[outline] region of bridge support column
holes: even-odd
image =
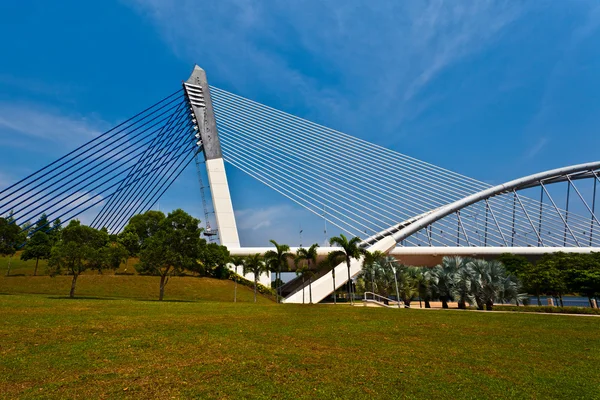
[[[198,144],[203,150],[217,227],[217,231],[221,245],[234,249],[240,248],[240,242],[223,159],[216,122],[212,105],[209,87],[205,71],[196,65],[190,77],[183,85],[191,108],[192,115],[197,131]],[[271,277],[269,274],[260,278],[260,284],[270,287]],[[245,276],[250,280],[255,279],[251,273]]]

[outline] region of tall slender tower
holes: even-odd
[[[240,248],[240,243],[223,158],[209,88],[205,71],[196,65],[189,79],[183,84],[189,103],[197,132],[198,145],[202,146],[205,159],[207,172],[220,243],[230,248]]]

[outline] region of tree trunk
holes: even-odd
[[[540,297],[539,291],[536,291],[536,294],[538,306],[542,306],[541,300]]]
[[[234,284],[234,303],[237,302],[237,265],[235,269]]]
[[[162,301],[164,296],[164,289],[166,285],[166,275],[161,275],[160,285],[159,296],[159,301]]]
[[[76,283],[78,276],[79,275],[74,273],[73,276],[70,292],[69,298],[74,298],[75,294]]]
[[[12,258],[12,254],[9,258],[8,265],[8,267],[6,275],[7,277],[10,276],[11,264]]]
[[[304,276],[302,276],[302,284],[303,300],[303,304],[305,304],[305,283]]]
[[[458,309],[466,309],[466,303],[463,301],[458,301]]]
[[[420,295],[419,297],[419,308],[423,308],[422,305],[422,301]]]
[[[562,294],[563,293],[559,294],[559,299],[561,308],[562,307],[564,307],[563,298]]]
[[[442,303],[442,307],[445,309],[448,309],[449,308],[448,303],[446,298],[442,298],[444,299],[441,299]]]
[[[277,293],[277,303],[281,303],[281,266],[280,264],[278,268],[278,272],[276,275]]]
[[[333,296],[334,306],[336,303],[336,292],[335,275],[335,270],[334,272],[335,266],[333,270],[332,269],[333,285]]]
[[[38,265],[39,261],[39,257],[36,258],[35,270],[34,268],[34,274],[32,275],[36,276],[37,274]]]
[[[493,302],[492,300],[488,300],[486,303],[486,308],[488,311],[492,311],[493,307]]]
[[[431,308],[430,302],[427,298],[425,301],[425,308]]]
[[[348,277],[348,290],[347,290],[350,303],[353,304],[352,292],[351,285],[350,263],[350,261],[349,257],[346,261],[347,265]]]
[[[256,304],[257,300],[257,276],[255,272],[254,277],[254,301]]]
[[[310,304],[313,304],[312,297],[312,278],[313,277],[309,278],[309,300]]]

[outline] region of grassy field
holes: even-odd
[[[133,300],[68,299],[42,295],[2,295],[0,303],[0,398],[244,398],[403,398],[594,398],[599,396],[600,376],[596,371],[600,361],[600,318],[544,315],[502,314],[452,311],[397,310],[342,306],[314,306],[213,302],[165,302]]]
[[[166,288],[166,302],[157,302],[158,278],[91,273],[80,277],[76,299],[67,299],[70,277],[31,276],[30,264],[17,264],[14,273],[21,276],[0,277],[0,399],[105,398],[281,398],[450,398],[600,398],[600,317],[467,312],[353,307],[345,305],[278,305],[260,295],[258,304],[251,303],[253,296],[251,289],[239,286],[240,303],[232,303],[233,282],[189,277],[173,278]]]

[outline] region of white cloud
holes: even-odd
[[[64,115],[55,110],[49,110],[39,105],[29,104],[18,104],[0,103],[0,137],[5,140],[10,139],[16,144],[20,139],[35,140],[42,140],[56,143],[67,144],[71,147],[89,140],[98,135],[108,124],[102,121],[89,119],[84,117]]]
[[[173,51],[181,58],[208,67],[209,78],[217,78],[239,94],[251,97],[258,87],[266,87],[282,106],[295,104],[307,110],[308,117],[345,130],[355,128],[358,132],[374,118],[385,116],[385,128],[395,133],[406,118],[413,118],[436,103],[423,94],[423,89],[450,66],[494,43],[510,23],[524,14],[520,3],[497,1],[427,1],[409,2],[387,1],[368,2],[360,0],[308,2],[261,2],[250,0],[223,0],[214,3],[189,0],[174,2],[159,0],[129,0],[134,8],[154,22]],[[327,87],[322,86],[323,76],[327,76]]]

